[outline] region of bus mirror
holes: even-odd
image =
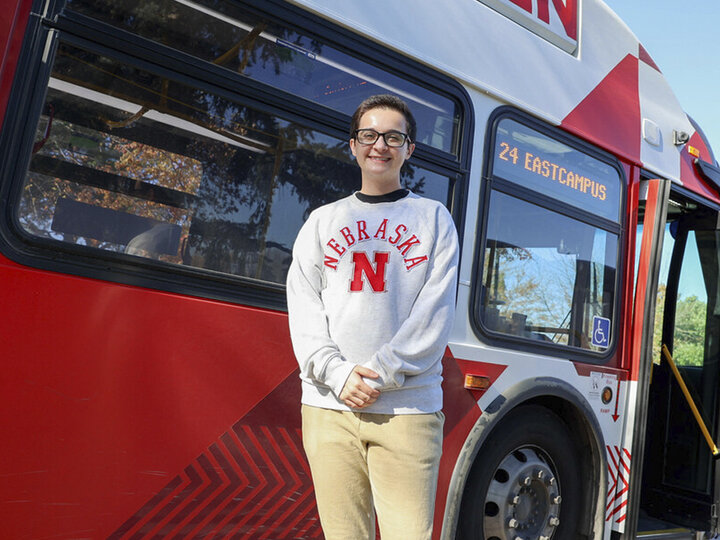
[[[716,164],[712,164],[696,157],[694,164],[698,172],[703,179],[707,181],[718,191],[720,191],[720,168]]]

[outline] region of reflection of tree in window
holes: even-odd
[[[528,327],[553,328],[567,328],[572,289],[575,276],[573,259],[559,254],[550,249],[527,248],[500,248],[496,255],[498,263],[491,287],[491,302],[497,304],[498,314],[503,320],[512,321],[514,314],[522,314],[526,317],[524,327],[511,329],[511,333],[523,335]],[[544,336],[556,342],[567,342],[567,334],[547,331]]]
[[[388,92],[398,94],[410,103],[418,122],[418,140],[447,152],[456,152],[459,117],[455,103],[449,99],[380,68],[358,59],[312,37],[271,21],[234,1],[180,2],[166,0],[129,1],[124,2],[69,0],[68,8],[142,36],[294,95],[350,115],[362,100],[374,94]]]
[[[78,244],[280,283],[284,281],[296,232],[312,209],[347,195],[359,186],[359,170],[355,166],[346,141],[212,93],[168,79],[100,55],[61,43],[56,57],[46,104],[46,114],[37,129],[36,150],[27,179],[21,213],[22,225],[32,234]],[[421,194],[425,190],[426,175],[419,175],[418,168],[407,164],[403,173],[403,184]]]
[[[533,340],[546,341],[588,349],[592,348],[590,337],[594,316],[611,318],[615,275],[614,262],[617,252],[617,237],[576,220],[495,190],[491,195],[483,274],[484,285],[481,306],[483,323],[489,330]]]
[[[65,120],[46,116],[41,119],[38,135],[47,133],[46,126],[52,121],[51,136],[39,140],[43,143],[37,146],[21,203],[21,223],[31,233],[109,250],[122,250],[122,246],[96,238],[57,233],[52,230],[52,222],[59,200],[68,199],[121,212],[126,212],[161,222],[169,222],[186,228],[189,224],[187,210],[152,201],[151,194],[144,199],[127,196],[112,190],[91,186],[81,182],[81,177],[104,172],[107,178],[135,179],[137,184],[145,184],[151,190],[153,184],[170,189],[193,192],[197,189],[201,176],[201,165],[196,160],[74,124]],[[49,99],[58,104],[51,110],[64,110],[66,104],[52,91]],[[172,262],[179,262],[177,258],[166,254],[158,258]]]

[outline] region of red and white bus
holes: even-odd
[[[360,176],[347,146],[349,117],[362,98],[387,91],[408,100],[419,122],[417,149],[402,176],[405,184],[419,194],[445,202],[455,218],[462,245],[457,317],[444,361],[445,439],[439,482],[434,537],[448,540],[698,538],[717,532],[720,476],[714,457],[720,417],[720,169],[699,127],[684,113],[658,66],[621,20],[600,0],[410,0],[343,2],[332,0],[0,0],[0,427],[0,536],[11,539],[84,538],[198,538],[297,539],[322,537],[300,436],[298,370],[291,350],[285,311],[284,282],[296,233],[311,209],[357,190]],[[676,362],[678,378],[660,351],[664,344]]]

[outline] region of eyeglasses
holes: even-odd
[[[380,136],[382,136],[384,141],[387,146],[396,148],[401,147],[410,139],[404,132],[392,131],[381,133],[373,129],[357,129],[355,132],[355,138],[360,145],[372,145],[376,143]]]

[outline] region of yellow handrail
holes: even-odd
[[[720,453],[707,428],[697,408],[681,375],[678,370],[674,361],[665,344],[662,344],[662,353],[668,362],[675,377],[687,401],[713,455],[717,457]]]

